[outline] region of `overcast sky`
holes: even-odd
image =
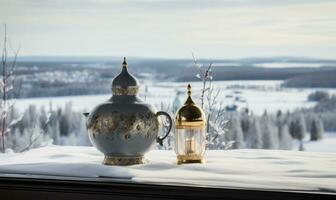
[[[298,0],[294,1],[286,0],[277,1],[269,0],[224,0],[220,1],[200,0],[114,0],[0,0],[0,24],[7,24],[9,36],[14,47],[22,46],[20,55],[37,55],[88,56],[130,56],[176,58],[190,58],[191,52],[195,52],[198,57],[217,58],[231,58],[277,56],[298,56],[328,58],[336,59],[336,1],[308,0]],[[3,27],[2,25],[0,35],[3,36]]]

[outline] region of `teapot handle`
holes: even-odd
[[[163,141],[169,134],[172,128],[173,123],[171,122],[173,122],[172,119],[168,113],[163,111],[160,111],[156,113],[156,116],[164,115],[168,120],[169,122],[169,127],[164,137],[160,138],[162,137],[157,137],[157,140],[156,140],[161,146],[163,145]]]

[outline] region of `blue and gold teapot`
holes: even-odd
[[[151,105],[146,103],[138,97],[139,84],[137,79],[128,72],[128,66],[125,57],[122,66],[122,70],[120,74],[115,77],[112,83],[112,97],[105,102],[95,107],[92,112],[83,114],[88,118],[86,124],[90,140],[95,147],[105,155],[103,164],[110,165],[125,165],[142,164],[144,161],[144,154],[150,150],[157,142],[162,145],[162,141],[168,136],[172,126],[172,119],[168,113],[161,111],[157,112],[155,108]],[[161,124],[159,118],[160,115],[164,115],[169,123],[165,136],[161,138],[158,135]]]

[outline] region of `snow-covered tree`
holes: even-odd
[[[246,146],[248,148],[261,149],[263,148],[263,144],[262,135],[260,127],[260,122],[258,118],[254,117],[251,121],[248,132],[247,131]]]
[[[291,150],[292,148],[292,143],[293,139],[291,135],[289,133],[289,129],[287,125],[288,124],[284,124],[280,126],[279,131],[279,149],[286,150]]]
[[[277,128],[274,126],[271,120],[268,116],[266,110],[265,112],[261,119],[261,129],[263,141],[263,149],[277,149],[279,145]]]
[[[243,133],[244,139],[245,141],[247,138],[247,134],[250,127],[251,116],[247,115],[249,114],[245,112],[242,112],[240,116],[241,121],[241,125]]]
[[[326,112],[320,113],[320,117],[322,122],[323,122],[323,127],[325,132],[326,131],[336,132],[336,112],[332,111],[330,111]]]
[[[314,116],[311,122],[310,139],[312,141],[314,141],[321,140],[323,137],[324,130],[322,121],[318,117]]]
[[[228,141],[232,141],[234,142],[232,146],[233,149],[240,149],[245,147],[244,142],[244,138],[242,129],[241,122],[239,118],[239,115],[235,114],[230,118],[230,126],[229,130],[227,134]]]
[[[291,120],[290,125],[290,133],[292,136],[294,138],[298,140],[299,140],[300,143],[299,150],[303,151],[304,150],[303,141],[306,131],[306,126],[304,118],[302,114],[297,115],[295,118]]]
[[[328,92],[324,91],[316,91],[308,95],[308,101],[321,101],[329,98],[330,96]]]
[[[60,138],[60,133],[59,122],[60,121],[56,120],[56,116],[54,115],[50,116],[52,117],[50,125],[48,127],[48,132],[53,141],[53,144],[58,145],[62,144],[61,143]]]

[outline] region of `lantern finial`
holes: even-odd
[[[191,86],[189,83],[187,87],[188,93],[187,91],[188,97],[185,103],[185,104],[192,105],[190,104],[194,104],[194,103],[191,96]]]
[[[123,67],[127,67],[128,65],[126,59],[126,57],[124,57],[124,60],[122,64]]]
[[[188,91],[188,96],[191,96],[191,85],[189,83],[187,87]]]

